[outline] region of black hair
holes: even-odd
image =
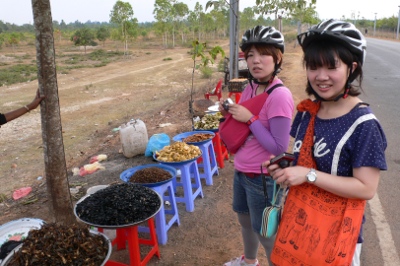
[[[342,61],[351,69],[353,61],[357,63],[357,68],[350,72],[350,75],[345,86],[349,89],[348,94],[352,96],[357,96],[361,94],[362,89],[361,85],[363,76],[362,65],[360,61],[358,56],[350,52],[351,51],[341,44],[332,40],[326,39],[316,39],[311,42],[304,51],[303,64],[306,68],[315,68],[325,66],[333,68],[337,65],[336,58],[338,58]],[[315,93],[311,86],[309,82],[307,82],[306,93],[309,95],[315,95]],[[358,81],[357,86],[351,83],[356,80]]]

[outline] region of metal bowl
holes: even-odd
[[[98,192],[96,192],[92,194],[88,194],[83,197],[75,204],[74,209],[74,213],[78,220],[88,225],[93,226],[98,228],[111,229],[115,229],[129,227],[142,223],[155,216],[160,210],[162,206],[163,202],[162,197],[156,192],[148,187],[142,186],[142,188],[147,190],[147,192],[152,194],[157,195],[157,196],[159,200],[159,208],[153,213],[144,219],[131,223],[124,224],[120,225],[109,225],[95,224],[89,221],[84,220],[80,218],[76,210],[78,204],[82,202],[88,198],[96,194]],[[134,184],[137,185],[139,184]]]
[[[165,170],[171,174],[171,178],[168,179],[160,182],[150,183],[134,183],[137,184],[142,185],[148,187],[152,187],[159,186],[168,182],[172,180],[176,175],[176,169],[173,167],[167,165],[157,164],[147,164],[145,165],[138,166],[131,168],[130,168],[124,171],[120,174],[120,179],[125,182],[130,182],[130,179],[134,173],[135,174],[138,171],[143,169],[148,168],[156,167]]]
[[[100,266],[105,266],[111,255],[112,251],[112,243],[110,239],[104,234],[100,232],[93,230],[89,230],[91,234],[96,235],[100,235],[106,240],[108,247],[108,251],[105,258],[103,262]],[[0,264],[0,266],[7,266],[16,252],[23,246],[23,243],[19,245],[8,254],[5,258]]]
[[[212,135],[212,137],[206,140],[201,141],[197,142],[186,142],[187,144],[196,145],[196,146],[204,144],[210,141],[215,137],[215,133],[211,131],[207,131],[206,130],[202,131],[195,131],[185,132],[177,135],[172,138],[175,141],[182,141],[186,138],[193,135],[198,134],[208,134]]]
[[[194,158],[188,160],[176,162],[170,162],[158,160],[155,153],[153,155],[154,160],[155,160],[160,163],[169,165],[174,166],[180,165],[195,161],[196,160],[202,156],[202,154],[201,154],[198,156]]]

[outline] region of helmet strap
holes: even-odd
[[[277,64],[275,64],[275,68],[270,78],[267,82],[260,82],[253,78],[254,79],[254,83],[258,84],[259,85],[268,85],[272,83],[275,77],[280,71],[279,65]],[[251,74],[250,75],[251,77]]]
[[[343,97],[345,100],[348,96],[348,94],[351,88],[350,75],[351,77],[352,72],[352,68],[350,67],[349,77],[348,78],[346,82],[345,88],[345,92],[344,92]]]

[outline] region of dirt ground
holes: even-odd
[[[149,137],[157,133],[165,133],[172,137],[177,134],[191,130],[191,123],[188,106],[190,94],[193,61],[188,54],[189,48],[164,49],[147,47],[146,49],[134,49],[132,57],[111,63],[104,67],[78,69],[66,74],[57,74],[65,155],[73,203],[85,194],[87,189],[94,185],[121,182],[119,176],[122,171],[131,167],[155,162],[151,158],[140,155],[128,159],[121,153],[121,144],[117,128],[131,119],[142,119],[145,123]],[[153,257],[147,265],[220,265],[234,257],[242,254],[242,248],[239,224],[231,207],[233,166],[232,157],[225,162],[225,166],[219,170],[219,175],[214,177],[214,184],[210,186],[203,185],[204,198],[196,198],[194,212],[186,212],[184,204],[178,203],[181,226],[174,225],[168,232],[168,243],[160,247],[161,259]],[[0,132],[0,195],[5,199],[0,205],[0,224],[19,218],[30,217],[51,221],[48,209],[44,171],[44,162],[41,133],[40,108],[1,127]],[[288,44],[286,49],[283,66],[283,70],[279,76],[292,91],[296,103],[304,97],[304,72],[301,65],[301,49]],[[1,87],[0,109],[2,113],[12,110],[30,102],[38,85],[36,81]],[[106,154],[108,160],[101,162],[105,169],[83,177],[73,174],[73,169],[89,163],[91,156]],[[224,74],[216,71],[211,79],[202,79],[196,70],[194,77],[196,94],[194,99],[203,99],[203,93],[212,88]],[[27,197],[14,201],[11,196],[14,189],[30,186],[34,189]],[[129,261],[126,250],[112,252],[112,259],[125,263]],[[261,248],[259,258],[261,265],[268,265]],[[7,52],[3,48],[0,52],[0,59],[7,61]],[[217,44],[228,50],[228,42],[221,42]],[[27,54],[27,49],[21,49],[16,53]],[[229,90],[225,88],[223,93],[226,98]],[[33,47],[29,53],[35,55]],[[162,60],[169,57],[173,60]]]

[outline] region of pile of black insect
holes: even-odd
[[[13,255],[6,265],[9,266],[18,266],[22,265],[37,266],[69,265],[74,266],[97,266],[102,264],[105,260],[107,256],[109,247],[109,242],[103,235],[91,233],[88,228],[75,224],[67,226],[53,223],[45,224],[38,230],[31,230],[20,248]]]
[[[118,227],[136,224],[146,220],[154,215],[159,209],[161,205],[161,200],[157,193],[151,189],[138,184],[128,182],[109,186],[90,195],[77,204],[75,208],[76,215],[83,221],[89,224],[99,227]]]
[[[144,168],[136,171],[130,178],[129,181],[133,183],[139,183],[143,184],[150,183],[156,183],[160,182],[165,181],[172,178],[172,175],[166,170],[156,167],[147,167],[149,168]]]

